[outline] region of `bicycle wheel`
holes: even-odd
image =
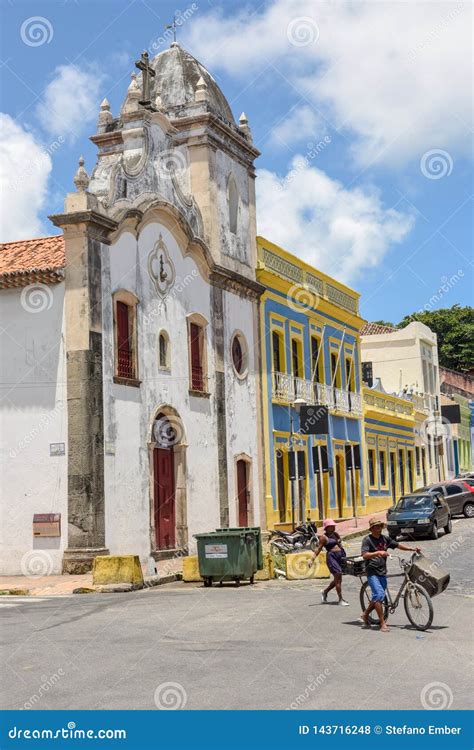
[[[417,584],[413,583],[408,583],[404,596],[404,605],[407,616],[411,624],[417,629],[423,631],[430,627],[432,623],[434,614],[431,599],[425,590]]]
[[[368,581],[365,581],[362,585],[360,592],[360,602],[363,613],[367,609],[372,599],[372,592]],[[374,609],[368,616],[368,622],[372,625],[379,625],[379,619],[377,614]],[[389,610],[387,598],[386,596],[383,602],[383,615],[385,620],[389,619],[388,618]]]

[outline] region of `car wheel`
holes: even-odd
[[[446,534],[448,534],[452,532],[452,522],[451,517],[448,521],[447,525],[444,528],[445,535]]]
[[[473,518],[474,516],[474,503],[470,502],[468,502],[464,505],[463,509],[463,513],[466,518]]]
[[[437,540],[438,538],[438,527],[436,522],[434,522],[430,533],[429,536],[430,539]]]

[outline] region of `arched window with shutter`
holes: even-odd
[[[136,310],[138,301],[134,294],[122,289],[113,294],[114,326],[114,381],[126,385],[139,385],[138,374],[137,339],[137,327]]]
[[[166,331],[162,330],[159,334],[158,341],[158,360],[160,369],[169,370],[170,368],[170,346],[169,337]]]
[[[229,217],[229,227],[232,234],[237,234],[239,206],[239,194],[235,179],[233,175],[231,175],[228,182],[228,195]]]
[[[197,313],[193,313],[187,317],[188,335],[189,376],[190,388],[190,393],[208,395],[207,351],[207,321],[203,316]]]

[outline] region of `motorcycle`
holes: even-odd
[[[279,530],[272,530],[270,533],[270,546],[275,552],[279,552],[285,554],[307,550],[315,551],[319,545],[319,541],[316,524],[309,519],[296,527],[292,532],[287,532]]]

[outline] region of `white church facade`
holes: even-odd
[[[229,525],[263,525],[261,405],[258,327],[259,301],[263,289],[256,280],[256,249],[254,159],[258,156],[244,115],[236,125],[227,101],[209,73],[178,44],[150,60],[143,54],[118,117],[114,117],[106,100],[101,105],[97,132],[91,139],[98,148],[98,161],[89,178],[82,161],[75,177],[76,192],[67,195],[63,214],[50,217],[62,235],[3,245],[0,275],[2,321],[8,337],[1,372],[4,395],[2,411],[3,497],[1,574],[78,572],[88,571],[97,554],[138,554],[143,564],[193,551],[195,533]],[[54,536],[42,535],[42,523],[54,527]]]

